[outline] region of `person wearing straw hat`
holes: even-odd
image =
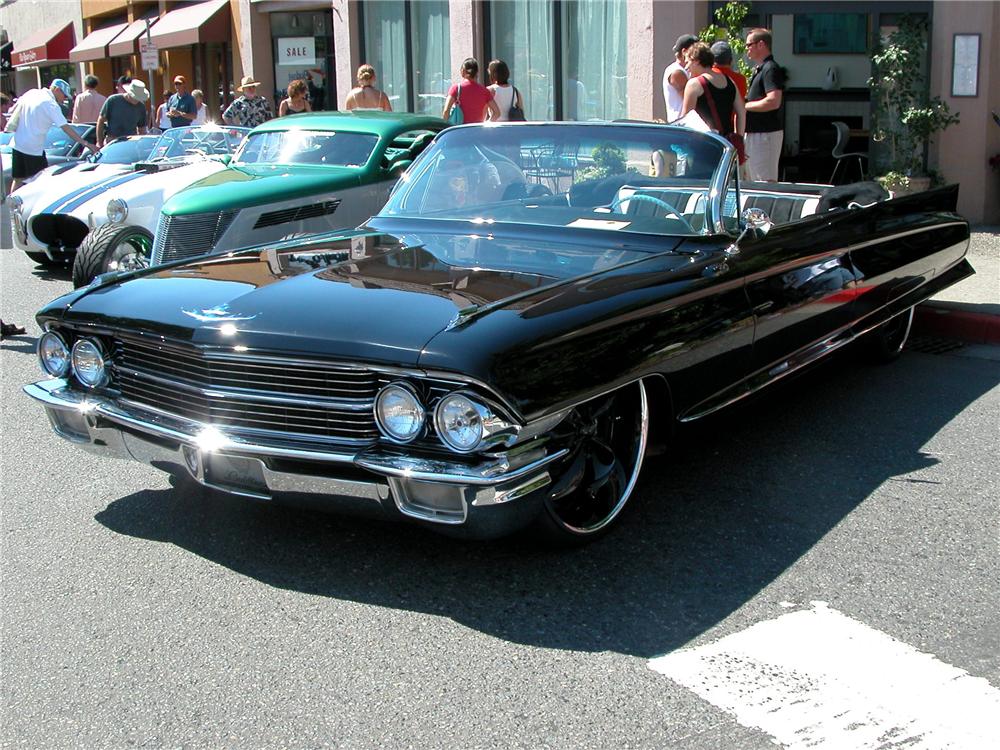
[[[257,89],[261,83],[251,76],[244,76],[238,89],[242,95],[234,100],[223,113],[223,120],[227,125],[252,128],[265,122],[273,117],[269,103],[265,97],[257,95]]]
[[[97,120],[97,144],[102,146],[116,138],[147,133],[147,114],[146,103],[150,97],[143,80],[133,79],[123,85],[124,93],[111,95],[105,101]]]

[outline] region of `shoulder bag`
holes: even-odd
[[[698,79],[704,90],[704,94],[715,122],[716,128],[721,135],[724,129],[716,107],[712,93],[709,89],[710,84],[706,76],[702,75]],[[738,154],[739,163],[742,165],[747,161],[744,138],[734,130],[724,136],[734,147]],[[735,95],[739,95],[737,91]]]
[[[459,83],[456,88],[456,98],[452,108],[449,114],[448,121],[450,125],[461,125],[464,121],[464,114],[461,109],[460,105],[461,83]]]
[[[525,121],[526,119],[523,106],[518,106],[518,101],[520,97],[516,87],[512,86],[514,96],[513,96],[510,108],[509,108],[507,117],[508,121]]]

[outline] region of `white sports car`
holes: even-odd
[[[79,286],[101,272],[130,266],[136,255],[148,256],[153,234],[164,200],[188,185],[224,168],[229,156],[241,142],[249,129],[209,125],[167,130],[153,145],[148,157],[133,166],[91,164],[33,181],[11,196],[15,246],[43,265],[73,263],[74,282]],[[130,241],[124,244],[113,241],[120,228],[129,228]]]

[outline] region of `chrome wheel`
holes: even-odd
[[[112,249],[108,256],[107,271],[132,271],[147,267],[150,259],[151,247],[146,237],[142,235],[135,235],[123,239]]]
[[[588,539],[608,529],[624,509],[635,486],[641,469],[647,439],[649,418],[646,391],[641,381],[582,405],[575,410],[569,421],[574,431],[575,449],[563,475],[558,478],[546,503],[545,524],[548,530],[564,540]]]

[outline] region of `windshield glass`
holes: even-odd
[[[60,126],[51,126],[47,133],[43,149],[51,155],[66,155],[77,143],[64,132]],[[90,130],[94,126],[83,124],[81,125],[73,124],[70,126],[83,138],[89,129]],[[93,141],[92,137],[87,139]]]
[[[654,125],[607,125],[549,124],[457,128],[446,131],[402,179],[379,216],[464,220],[479,223],[505,222],[663,234],[706,234],[706,206],[712,180],[726,150],[721,140],[683,128]]]
[[[144,160],[149,156],[154,145],[158,139],[154,136],[139,136],[132,138],[118,140],[110,143],[105,146],[95,155],[93,160],[102,164],[132,164]]]
[[[172,128],[165,131],[154,146],[150,155],[151,159],[166,159],[193,156],[229,155],[235,151],[249,130],[249,128],[208,126]]]
[[[278,164],[285,165],[300,164],[351,167],[361,167],[366,164],[378,141],[378,136],[366,133],[315,131],[294,129],[285,131],[261,132],[251,135],[234,158],[234,162],[241,165],[260,164]]]

